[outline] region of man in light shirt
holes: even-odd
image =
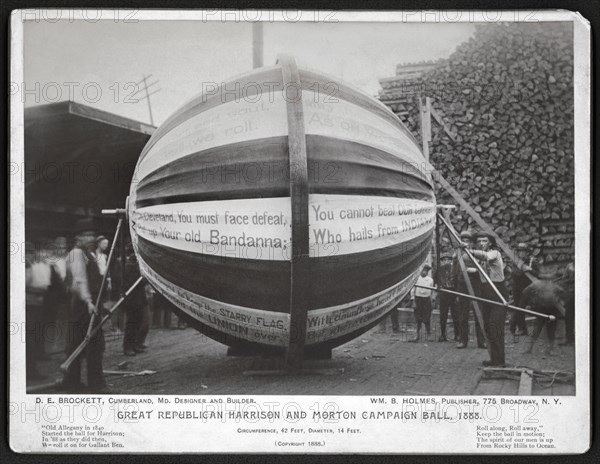
[[[98,266],[93,251],[95,245],[93,221],[88,218],[79,220],[75,226],[76,240],[75,247],[68,253],[67,260],[66,286],[69,294],[68,334],[66,342],[66,353],[68,357],[79,345],[85,339],[91,318],[94,317],[95,325],[99,324],[98,308],[94,305],[99,293],[101,280]],[[103,333],[100,329],[94,336],[82,355],[73,362],[63,381],[63,387],[68,391],[74,393],[103,393],[106,389],[102,365],[105,342]],[[86,390],[81,381],[81,357],[85,357],[87,364],[87,375],[88,385]]]
[[[432,290],[419,287],[420,286],[433,287],[434,283],[432,278],[428,275],[431,268],[431,265],[425,264],[422,269],[419,277],[416,282],[413,292],[415,300],[415,308],[414,312],[417,326],[417,330],[416,337],[410,342],[418,342],[420,339],[421,324],[424,324],[428,337],[430,334],[430,323],[432,308],[431,300],[432,294]]]
[[[109,272],[108,267],[108,261],[107,252],[109,248],[109,240],[105,236],[101,235],[96,238],[96,249],[94,253],[96,260],[100,276],[103,278],[106,273]],[[107,276],[106,283],[106,294],[111,294],[111,280],[110,276]]]
[[[505,342],[504,338],[506,317],[506,308],[482,302],[481,309],[485,330],[490,346],[491,359],[482,362],[484,366],[505,367]],[[500,293],[506,300],[506,293],[504,281],[504,266],[501,254],[495,247],[495,238],[487,232],[481,232],[476,235],[478,250],[471,250],[472,255],[479,261],[482,267]],[[481,273],[480,278],[480,295],[484,299],[500,301],[494,289]]]

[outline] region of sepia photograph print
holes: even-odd
[[[432,11],[358,12],[290,10],[28,10],[14,10],[11,19],[10,130],[10,445],[17,452],[70,453],[195,452],[576,454],[590,447],[590,26],[579,13],[564,11]]]

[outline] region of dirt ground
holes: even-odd
[[[122,352],[122,333],[107,332],[104,364],[110,391],[114,394],[135,394],[290,395],[517,395],[519,377],[501,378],[482,376],[482,361],[488,358],[486,349],[477,349],[473,340],[467,349],[457,350],[454,342],[438,342],[438,329],[434,322],[430,339],[416,344],[407,341],[414,337],[415,326],[405,318],[399,334],[392,333],[390,324],[381,324],[362,336],[335,349],[331,361],[305,361],[305,369],[300,373],[282,375],[270,372],[277,368],[277,360],[227,356],[227,347],[212,340],[192,329],[152,329],[148,338],[148,352],[127,358]],[[543,354],[547,343],[544,332],[535,346],[532,354],[522,354],[524,338],[513,336],[506,330],[506,361],[509,366],[526,366],[535,370],[575,372],[575,347],[556,346],[553,355]],[[65,358],[58,346],[49,360],[39,363],[39,369],[45,377],[28,384],[28,388],[43,385],[60,379],[59,366]],[[575,383],[553,382],[540,379],[534,382],[533,395],[575,395]],[[125,375],[114,371],[134,372],[154,371],[145,375]],[[559,343],[565,330],[559,322],[557,334]],[[49,393],[59,393],[59,388],[45,390]]]

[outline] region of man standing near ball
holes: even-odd
[[[79,345],[85,339],[91,319],[94,318],[94,326],[98,325],[99,321],[98,309],[95,305],[99,293],[101,281],[100,272],[93,251],[95,247],[95,230],[92,219],[82,219],[76,223],[76,244],[67,256],[66,286],[69,293],[69,309],[66,353],[68,357]],[[100,393],[106,390],[102,364],[105,345],[104,335],[101,328],[91,340],[83,354],[87,362],[88,393]],[[63,381],[63,385],[68,392],[78,393],[84,392],[84,387],[81,382],[81,355],[72,364]]]
[[[471,250],[471,254],[480,262],[483,269],[492,282],[494,286],[481,273],[480,277],[480,296],[485,299],[499,301],[494,287],[506,298],[506,293],[504,283],[504,266],[501,254],[495,247],[495,238],[487,232],[479,232],[476,236],[478,249]],[[504,328],[506,320],[506,308],[486,303],[481,303],[481,309],[485,330],[490,346],[491,359],[482,362],[484,366],[504,367],[505,363],[504,336]]]
[[[431,331],[430,324],[432,308],[431,298],[432,296],[432,290],[427,288],[422,288],[419,286],[428,287],[433,287],[434,285],[433,279],[428,275],[431,268],[430,264],[425,264],[422,269],[419,277],[413,289],[415,300],[415,311],[414,311],[417,327],[416,337],[410,342],[416,342],[420,341],[421,325],[425,325],[425,326],[428,337]]]

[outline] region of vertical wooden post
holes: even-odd
[[[286,356],[286,368],[291,369],[299,369],[303,362],[308,310],[306,300],[308,284],[309,242],[308,191],[308,173],[304,119],[301,84],[298,70],[294,59],[286,55],[279,55],[277,61],[282,68],[284,91],[287,110],[289,158],[290,188],[292,223],[292,245],[289,340]]]
[[[259,68],[263,66],[263,26],[262,22],[256,22],[252,24],[253,53],[253,69]]]
[[[419,100],[420,119],[421,135],[423,151],[423,154],[427,163],[423,165],[423,168],[428,165],[430,157],[429,148],[429,143],[431,140],[431,99],[428,97],[422,97],[419,93],[418,102]],[[432,243],[432,246],[430,252],[427,257],[427,262],[433,267],[433,261],[432,254],[436,256],[439,254],[438,243],[437,237]],[[439,259],[436,258],[438,266],[439,270]],[[436,218],[436,234],[437,232],[437,216]],[[435,187],[435,181],[434,183],[434,189]]]
[[[436,259],[436,268],[435,270],[437,274],[437,278],[435,283],[438,287],[439,285],[440,270],[440,266],[441,258],[440,260],[441,250],[441,237],[439,233],[439,219],[436,213],[435,237],[434,244],[434,252]],[[439,304],[439,298],[438,301]]]
[[[429,147],[429,143],[431,140],[431,101],[430,97],[425,97],[424,102],[420,96],[419,101],[421,121],[421,134],[423,147],[423,151],[426,161],[430,162],[429,161],[430,155]]]
[[[125,233],[124,228],[121,228],[119,235],[119,252],[121,259],[121,263],[119,272],[120,284],[119,289],[121,296],[123,295],[125,282],[125,275],[124,277],[125,269],[125,263],[126,259],[125,252]]]
[[[101,284],[99,291],[94,303],[99,315],[102,309],[99,306],[101,302],[105,287],[106,282],[110,271],[110,264],[111,266],[117,240],[121,240],[122,234],[122,226],[124,218],[120,217],[118,222],[109,253],[107,261],[105,273],[102,277]],[[93,327],[95,320],[96,313],[93,313],[90,319],[86,336],[89,337]]]
[[[150,96],[148,89],[147,80],[147,79],[146,75],[143,79],[144,84],[144,88],[146,96],[145,98],[146,98],[148,106],[150,120],[150,124],[154,127],[154,123],[152,111],[151,104],[149,96]]]

